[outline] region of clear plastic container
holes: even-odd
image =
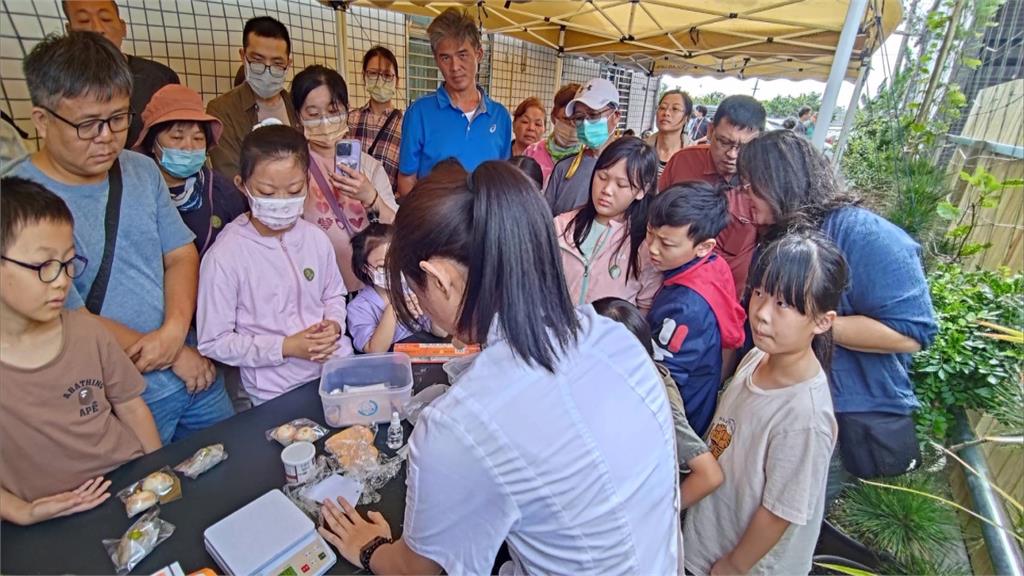
[[[406,404],[411,396],[413,385],[411,362],[407,355],[400,353],[384,353],[363,355],[331,360],[325,364],[320,381],[319,391],[327,424],[332,427],[345,427],[357,424],[366,425],[390,421],[392,411],[397,411],[404,417]]]

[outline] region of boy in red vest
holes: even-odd
[[[652,263],[663,275],[663,285],[655,297],[648,321],[655,340],[656,359],[668,368],[683,398],[687,418],[696,433],[703,437],[715,412],[723,365],[723,349],[736,349],[743,345],[745,314],[736,297],[734,280],[728,264],[714,252],[716,237],[729,221],[728,203],[725,194],[709,184],[701,182],[684,182],[672,186],[655,197],[650,209],[647,240]]]

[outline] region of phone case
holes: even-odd
[[[335,158],[336,164],[343,164],[356,171],[360,170],[361,141],[352,139],[344,139],[336,142],[336,151]],[[349,145],[349,155],[339,154],[339,150],[344,145]],[[336,166],[335,171],[339,170]]]

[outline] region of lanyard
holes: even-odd
[[[351,225],[334,196],[334,191],[321,171],[315,159],[311,159],[310,166],[311,173],[318,186],[321,190],[321,194],[327,202],[335,216],[336,222],[340,224],[348,233],[350,238],[355,236],[357,233]]]

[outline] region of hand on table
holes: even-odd
[[[283,345],[282,355],[286,357],[294,357],[322,363],[334,353],[339,347],[337,342],[341,334],[341,328],[337,321],[329,320],[324,320],[313,325],[300,332],[286,338]]]
[[[31,524],[58,517],[66,516],[92,509],[103,503],[111,495],[107,490],[112,483],[102,477],[97,477],[86,482],[75,490],[62,493],[38,499],[30,503],[29,513],[31,518]]]
[[[216,379],[216,369],[211,361],[199,354],[197,350],[190,346],[183,346],[171,367],[173,372],[184,381],[187,391],[191,394],[199,393],[208,389]]]
[[[336,504],[330,500],[326,500],[321,508],[321,513],[323,525],[317,530],[330,544],[334,546],[345,559],[355,566],[361,567],[360,554],[363,547],[376,537],[380,536],[386,538],[392,538],[390,526],[380,513],[371,510],[365,519],[356,511],[350,503],[343,498],[339,497]]]

